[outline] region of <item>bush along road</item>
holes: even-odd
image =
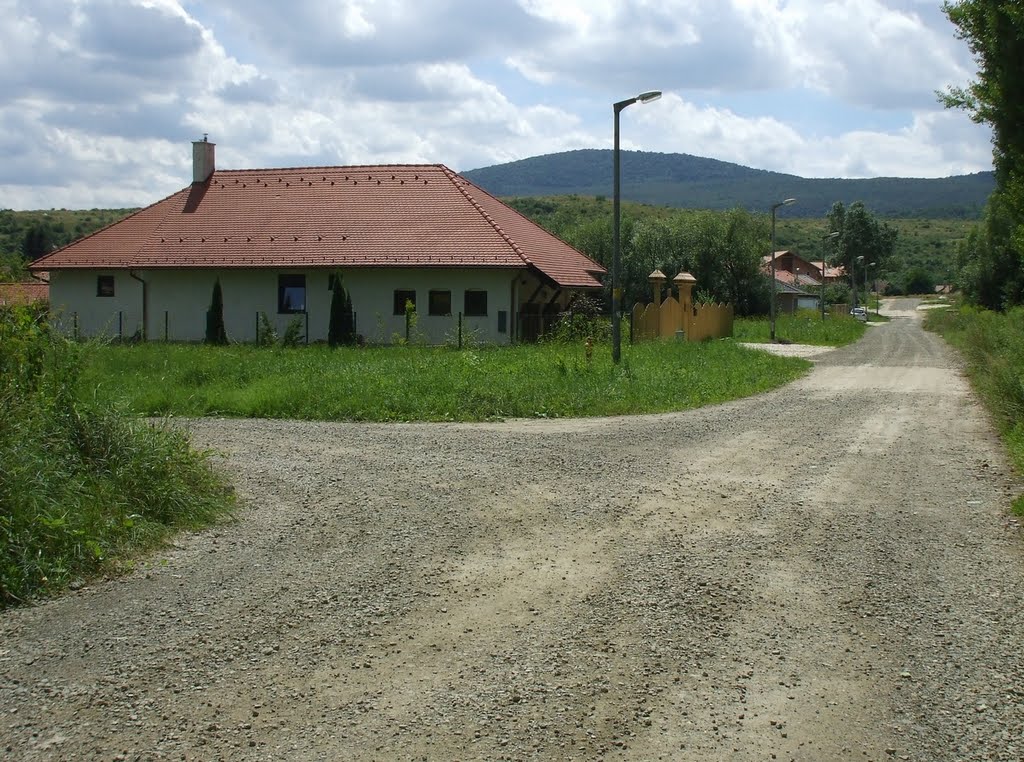
[[[891,323],[874,325],[856,345],[819,353],[809,376],[765,395],[684,413],[640,417],[471,424],[354,424],[208,419],[186,423],[198,444],[216,448],[246,503],[234,525],[187,537],[141,562],[133,574],[0,616],[0,752],[7,759],[327,759],[1016,760],[1024,756],[1024,668],[1017,641],[1024,628],[1024,555],[1020,528],[1006,510],[1016,486],[995,436],[943,342],[922,330],[911,300],[890,303]]]

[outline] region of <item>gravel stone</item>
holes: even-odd
[[[679,414],[597,419],[389,425],[210,419],[183,422],[199,446],[216,449],[245,503],[235,524],[184,537],[147,558],[127,578],[93,582],[58,599],[0,615],[0,748],[10,760],[634,759],[639,760],[1018,760],[1024,757],[1024,668],[1017,639],[1024,630],[1024,555],[1019,524],[1007,516],[1008,499],[1019,490],[988,420],[943,341],[922,331],[913,299],[888,302],[892,323],[872,327],[855,346],[814,354],[815,369],[803,379],[766,395]]]

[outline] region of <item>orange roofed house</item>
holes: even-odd
[[[464,330],[489,343],[507,343],[536,336],[540,319],[567,308],[578,294],[598,289],[606,269],[443,165],[324,167],[250,170],[216,170],[214,144],[204,140],[193,143],[193,184],[105,229],[36,260],[31,270],[50,272],[50,302],[58,326],[83,336],[143,336],[148,339],[202,341],[215,280],[221,281],[226,329],[231,341],[255,341],[262,312],[280,333],[297,315],[310,342],[327,338],[333,274],[339,273],[350,294],[358,333],[375,343],[406,335],[405,302],[415,304],[418,330],[429,343],[441,343],[456,332],[460,312]]]

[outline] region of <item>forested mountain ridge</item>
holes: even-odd
[[[621,156],[621,183],[623,199],[649,204],[681,208],[708,209],[742,208],[761,212],[773,202],[794,196],[799,204],[791,212],[802,217],[823,217],[837,200],[847,204],[860,200],[874,213],[884,217],[914,217],[938,219],[978,219],[995,184],[992,171],[937,179],[901,178],[841,179],[804,178],[686,154],[622,151]],[[584,149],[542,156],[461,172],[464,176],[498,197],[567,195],[612,196],[612,151],[607,149]]]

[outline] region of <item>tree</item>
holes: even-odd
[[[35,223],[26,230],[22,242],[22,255],[26,261],[33,261],[53,250],[56,246],[53,234],[49,226],[42,223]]]
[[[1003,194],[995,193],[990,200],[982,224],[974,227],[958,248],[956,260],[957,274],[955,280],[963,295],[969,302],[990,309],[1001,310],[1024,302],[1024,270],[1020,251],[1013,243],[1012,229],[1014,225],[1011,211]]]
[[[766,217],[753,215],[741,209],[735,209],[720,218],[724,224],[724,243],[720,258],[721,275],[719,281],[710,284],[712,293],[716,300],[733,304],[735,314],[743,316],[759,313],[768,309],[770,298],[770,285],[762,274],[762,258],[770,239],[769,223]]]
[[[328,345],[334,347],[344,344],[351,344],[355,340],[353,315],[350,295],[343,285],[341,273],[334,273],[332,280],[332,294],[328,332]]]
[[[836,202],[827,216],[829,231],[839,233],[832,246],[833,256],[829,264],[842,266],[851,278],[857,278],[857,283],[852,285],[855,291],[862,281],[865,267],[872,267],[875,275],[891,268],[898,232],[886,223],[881,223],[867,210],[862,202],[856,201],[847,208],[840,202]]]
[[[206,330],[205,339],[206,343],[217,345],[226,345],[228,341],[226,334],[223,311],[222,289],[218,278],[214,283],[210,307],[206,315]]]
[[[966,110],[975,122],[991,125],[993,132],[993,160],[996,173],[996,190],[990,199],[984,224],[971,235],[960,252],[957,280],[968,298],[985,307],[1002,309],[1021,303],[1024,293],[1021,284],[1024,247],[1024,78],[1020,73],[1024,57],[1024,6],[1017,0],[962,0],[943,4],[946,15],[957,28],[958,37],[966,41],[978,66],[977,79],[965,88],[954,86],[939,96],[946,106]]]

